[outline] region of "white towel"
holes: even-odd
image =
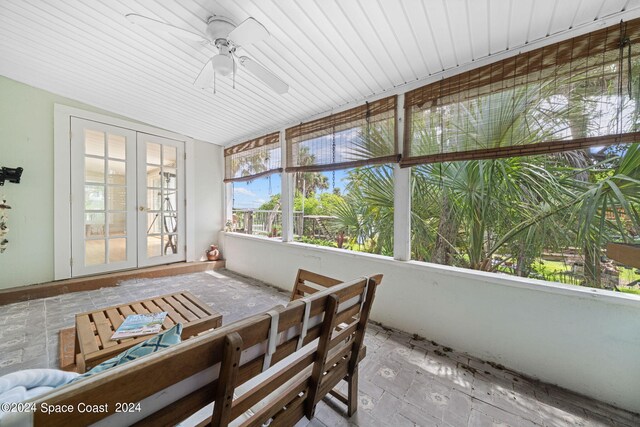
[[[0,403],[19,403],[40,395],[44,394],[57,387],[67,383],[80,374],[52,369],[31,369],[11,373],[0,377]],[[5,413],[0,409],[0,419],[1,421]]]

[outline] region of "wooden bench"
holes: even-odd
[[[222,320],[222,315],[214,311],[189,292],[180,292],[101,309],[76,315],[75,340],[75,348],[77,371],[82,373],[133,346],[148,339],[149,335],[140,337],[117,340],[111,340],[111,336],[128,315],[167,311],[168,314],[162,326],[162,330],[169,329],[179,322],[183,324],[182,338],[185,339],[207,330],[221,326]]]
[[[62,387],[34,401],[37,408],[69,405],[77,410],[47,414],[42,411],[10,415],[22,416],[26,425],[51,426],[86,425],[102,421],[110,425],[172,425],[190,417],[189,425],[225,426],[229,425],[260,426],[272,419],[270,426],[291,426],[304,417],[312,418],[317,403],[345,377],[354,378],[349,387],[350,396],[345,399],[351,414],[357,409],[357,369],[364,352],[363,339],[376,289],[383,276],[379,275],[369,278],[362,278],[339,284],[266,312],[219,328],[164,350]],[[106,411],[78,412],[78,405],[89,406]],[[340,323],[347,323],[345,328],[335,329]],[[115,412],[117,409],[132,409],[125,412]]]

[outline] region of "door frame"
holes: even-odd
[[[185,228],[186,262],[196,261],[196,252],[194,244],[195,236],[195,208],[194,204],[195,184],[195,176],[194,139],[185,136],[148,125],[132,121],[56,103],[54,107],[54,133],[53,137],[54,171],[53,193],[54,199],[54,280],[59,280],[71,278],[71,245],[72,241],[71,206],[71,117],[95,121],[114,126],[126,128],[139,132],[146,133],[180,141],[184,141],[185,155],[185,195],[186,199],[185,216]]]

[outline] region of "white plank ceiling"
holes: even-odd
[[[368,99],[398,92],[437,77],[441,73],[507,51],[569,37],[574,33],[640,16],[640,0],[185,0],[177,1],[83,0],[0,0],[0,74],[5,76],[121,115],[216,144],[227,145]],[[137,13],[192,30],[201,30],[211,14],[226,16],[238,23],[252,16],[268,29],[272,37],[244,49],[245,54],[260,62],[290,85],[289,94],[277,95],[240,67],[233,91],[230,78],[218,79],[217,92],[196,89],[192,84],[203,64],[218,51],[215,47],[182,40],[174,35],[153,31],[131,23],[123,16],[128,13]]]

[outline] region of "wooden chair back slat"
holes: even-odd
[[[351,321],[360,311],[361,307],[357,304],[340,313],[337,318],[336,324],[339,325],[343,323],[347,323]]]
[[[305,294],[312,294],[323,288],[328,288],[341,283],[341,281],[330,277],[321,275],[316,273],[301,269],[299,269],[297,274],[292,293],[291,298],[292,301],[306,296]],[[312,285],[307,285],[306,282],[308,282]]]
[[[289,405],[293,400],[298,400],[301,393],[304,394],[304,399],[308,398],[306,395],[308,392],[308,378],[302,378],[280,393],[278,398],[270,405],[264,407],[254,414],[251,419],[240,425],[243,427],[260,427],[267,423],[268,420],[273,417],[279,412],[281,412],[283,407]]]
[[[232,417],[235,418],[248,410],[255,405],[260,402],[264,395],[269,394],[277,389],[309,367],[314,362],[315,352],[309,350],[303,356],[299,358],[288,367],[276,373],[267,380],[264,384],[260,384],[247,391],[236,399],[232,411]],[[310,376],[310,372],[307,374]]]
[[[290,401],[286,408],[277,413],[274,420],[270,425],[274,427],[287,427],[295,425],[304,415],[304,402],[307,397],[306,390],[302,396],[296,396],[293,401]]]
[[[328,392],[334,388],[336,384],[346,376],[348,372],[348,365],[347,361],[343,360],[335,366],[332,366],[330,370],[325,374],[323,375],[321,383],[318,390],[318,396],[325,396]]]
[[[175,401],[171,404],[151,414],[142,420],[132,425],[135,427],[149,427],[173,425],[176,424],[176,420],[184,420],[202,408],[206,407],[210,403],[212,396],[211,387],[218,383],[211,383],[191,393],[186,396]]]
[[[344,341],[355,333],[358,327],[358,322],[354,322],[335,334],[332,338],[330,344],[330,349],[332,349]]]

